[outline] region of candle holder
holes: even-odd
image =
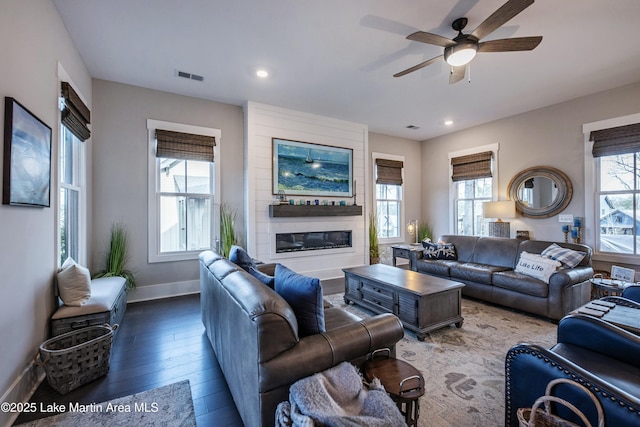
[[[573,226],[571,230],[571,236],[574,244],[579,244],[581,243],[582,231],[583,226],[581,217],[575,217],[574,220]]]
[[[562,227],[562,231],[564,235],[564,242],[567,243],[568,243],[568,238],[570,231],[569,225],[563,225]]]

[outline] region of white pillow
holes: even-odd
[[[60,297],[65,305],[70,306],[80,306],[86,302],[91,296],[91,280],[90,273],[88,269],[77,264],[72,258],[68,258],[64,263],[57,274],[57,280]]]
[[[560,262],[535,254],[531,254],[524,251],[521,254],[517,265],[515,271],[522,274],[536,278],[543,281],[548,284],[550,276],[562,265]]]

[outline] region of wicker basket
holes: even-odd
[[[119,326],[106,324],[102,326],[92,326],[63,334],[50,339],[41,344],[38,355],[36,357],[36,363],[44,367],[49,385],[59,393],[65,394],[108,373],[113,332]]]
[[[551,413],[551,407],[550,403],[554,402],[568,408],[579,417],[586,427],[592,426],[586,417],[579,409],[569,402],[563,399],[551,395],[554,386],[561,383],[569,384],[579,388],[585,392],[591,399],[596,407],[598,418],[598,427],[604,427],[604,417],[602,408],[600,403],[597,399],[588,389],[577,382],[562,378],[559,378],[552,381],[547,385],[545,395],[537,399],[532,408],[520,408],[517,412],[519,427],[580,427],[580,426]],[[544,410],[538,408],[544,404]]]

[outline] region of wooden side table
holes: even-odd
[[[404,417],[408,427],[416,427],[419,416],[419,398],[424,395],[425,390],[424,383],[424,379],[421,373],[409,363],[391,357],[390,349],[381,349],[373,352],[370,359],[365,362],[361,367],[364,378],[367,382],[371,382],[374,378],[378,378],[391,398],[397,405],[400,411]],[[387,351],[387,356],[380,356],[376,354]]]
[[[393,255],[392,262],[393,266],[397,266],[396,265],[397,258],[402,258],[410,260],[410,252],[422,252],[423,250],[422,245],[398,244],[396,245],[392,245]]]
[[[599,278],[601,277],[595,277],[590,280],[592,286],[591,299],[598,299],[609,296],[621,296],[621,295],[625,288],[635,283],[630,282],[625,282],[618,280]]]

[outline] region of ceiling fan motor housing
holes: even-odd
[[[445,47],[444,52],[444,58],[447,63],[453,66],[460,66],[465,65],[475,57],[478,49],[478,39],[470,35],[464,35],[462,33],[453,39],[455,44]]]

